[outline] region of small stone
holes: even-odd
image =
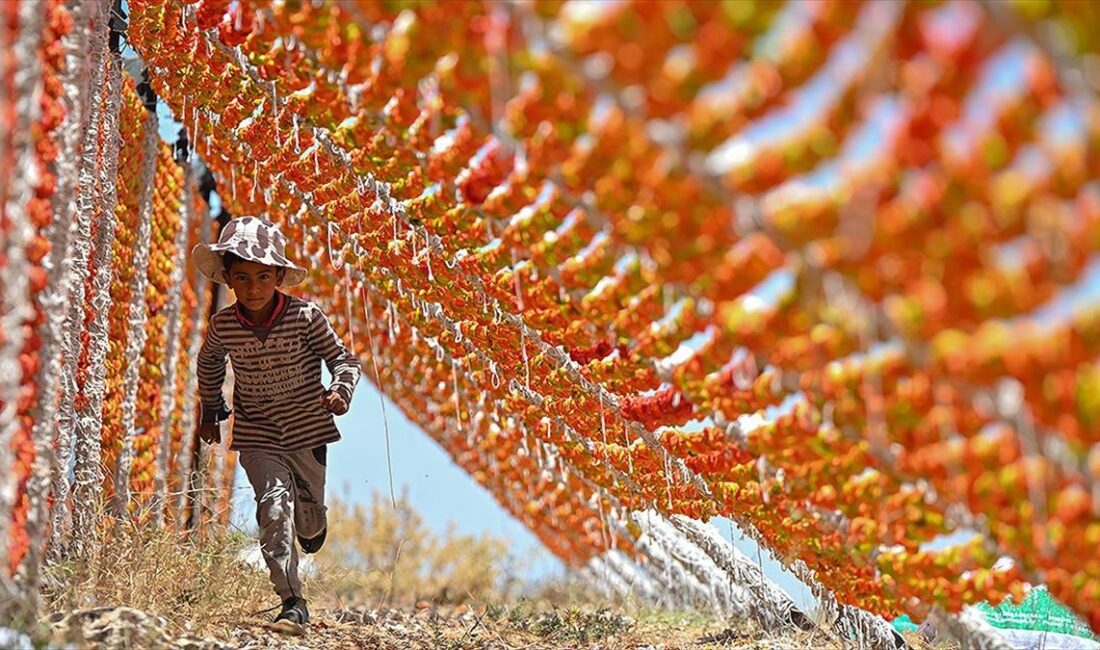
[[[10,648],[23,647],[33,647],[33,644],[29,636],[10,628],[0,626],[0,647]]]

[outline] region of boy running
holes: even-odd
[[[209,279],[228,285],[234,292],[237,302],[213,314],[197,361],[202,409],[199,437],[208,444],[221,443],[219,423],[235,412],[231,443],[254,490],[262,553],[283,606],[272,627],[283,632],[301,633],[310,616],[298,576],[296,537],[303,553],[316,553],[325,541],[327,526],[324,496],[327,445],[341,439],[332,415],[346,414],[361,371],[358,359],[347,350],[320,309],[312,303],[283,293],[277,288],[299,284],[307,273],[285,257],[285,238],[274,223],[251,216],[231,220],[224,228],[217,244],[196,246],[192,254],[197,268]],[[233,411],[228,410],[222,395],[227,356],[232,361],[234,374]],[[322,360],[334,379],[327,391],[321,381]]]

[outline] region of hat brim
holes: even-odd
[[[209,280],[223,284],[229,284],[222,261],[222,253],[233,249],[234,245],[204,244],[197,244],[192,251],[192,262],[200,273]],[[281,286],[291,286],[299,284],[305,279],[307,274],[306,270],[293,264],[285,265],[273,265],[268,261],[257,259],[234,250],[234,253],[243,259],[284,269],[286,271]]]

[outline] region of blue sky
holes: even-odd
[[[452,461],[443,448],[403,416],[394,404],[387,400],[386,411],[390,437],[390,453],[395,491],[399,496],[405,489],[412,505],[436,531],[443,532],[452,521],[458,531],[472,533],[484,531],[509,540],[513,554],[530,561],[529,575],[541,575],[560,570],[561,564],[545,550],[534,536],[497,504],[493,497]],[[328,488],[329,494],[346,492],[353,500],[367,501],[374,490],[389,495],[386,451],[382,410],[378,391],[364,376],[356,390],[349,413],[337,420],[344,439],[330,450]]]

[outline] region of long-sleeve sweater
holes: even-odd
[[[332,414],[320,405],[325,391],[321,377],[321,361],[325,363],[333,379],[330,389],[341,395],[349,404],[361,371],[359,360],[347,350],[320,309],[312,303],[295,297],[280,295],[286,302],[268,327],[253,326],[239,316],[236,305],[231,305],[212,316],[198,359],[198,377],[204,422],[213,422],[227,410],[221,389],[226,375],[226,357],[232,361],[234,373],[233,405],[235,416],[231,448],[237,450],[300,451],[336,441],[341,438]]]

